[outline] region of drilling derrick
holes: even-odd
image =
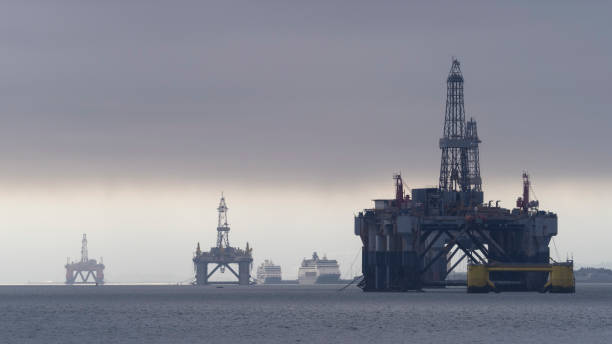
[[[374,208],[362,210],[355,218],[354,232],[362,241],[362,265],[363,279],[359,284],[365,291],[416,290],[429,286],[443,287],[448,284],[447,277],[463,260],[468,262],[468,292],[480,292],[508,290],[574,292],[573,262],[550,264],[549,242],[557,233],[557,214],[538,210],[538,202],[530,199],[530,182],[528,174],[523,172],[523,195],[517,199],[517,209],[507,209],[483,203],[482,183],[480,174],[479,143],[476,120],[471,119],[466,122],[463,93],[463,78],[459,62],[454,58],[446,81],[447,94],[443,136],[438,142],[442,155],[438,188],[412,188],[410,197],[404,195],[404,182],[399,175],[395,176],[395,199],[374,199]]]
[[[209,278],[217,271],[224,273],[226,268],[237,278],[238,282],[226,282],[229,283],[237,283],[241,285],[248,285],[250,281],[250,272],[252,264],[252,250],[247,242],[245,250],[239,248],[230,246],[229,241],[229,235],[230,227],[228,223],[227,216],[228,208],[223,194],[218,207],[217,243],[216,247],[212,247],[208,252],[201,251],[200,244],[197,244],[196,251],[193,260],[194,266],[196,273],[195,285],[206,285],[210,283]],[[229,265],[234,264],[238,265],[238,273]],[[211,263],[214,267],[209,273],[208,268]]]
[[[88,256],[87,243],[86,234],[83,234],[82,242],[81,255],[81,262],[87,262],[89,261]]]
[[[217,238],[217,248],[221,250],[229,247],[229,240],[228,236],[230,228],[227,222],[227,211],[228,209],[224,198],[222,195],[218,209],[218,224],[217,229],[218,233]]]
[[[469,145],[468,141],[465,136],[465,115],[463,89],[463,84],[464,80],[461,72],[459,60],[454,59],[447,80],[447,93],[445,117],[443,132],[443,137],[439,140],[439,145],[442,150],[439,184],[440,189],[452,191],[469,191],[468,174],[467,151]]]
[[[82,240],[81,257],[80,261],[71,263],[69,257],[65,266],[66,270],[66,284],[80,284],[95,283],[96,285],[104,283],[104,269],[105,267],[101,260],[99,264],[95,259],[88,259],[88,252],[86,234],[83,234]],[[90,276],[92,280],[90,282]]]
[[[441,150],[441,159],[439,181],[440,197],[447,199],[455,198],[461,201],[453,205],[454,208],[469,207],[482,203],[483,199],[481,184],[478,151],[478,145],[480,141],[477,134],[476,123],[473,119],[466,123],[465,117],[464,94],[464,80],[458,60],[453,59],[450,71],[447,80],[447,93],[443,136],[439,141],[439,146]]]

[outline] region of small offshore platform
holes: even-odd
[[[425,287],[444,287],[447,283],[446,278],[464,259],[468,261],[467,292],[509,291],[574,292],[573,261],[558,263],[551,260],[549,249],[551,238],[557,234],[557,214],[540,210],[538,201],[530,199],[530,181],[527,172],[523,173],[523,191],[514,209],[500,208],[499,201],[484,203],[479,160],[479,140],[476,121],[471,118],[466,123],[463,92],[464,81],[458,60],[453,59],[447,82],[447,96],[443,136],[438,142],[442,152],[438,187],[412,189],[411,196],[405,194],[403,181],[400,174],[395,175],[395,198],[374,200],[374,208],[362,211],[355,218],[354,234],[361,237],[362,245],[362,266],[363,278],[359,284],[364,291],[396,291],[419,290]]]
[[[196,276],[195,285],[206,285],[210,283],[209,278],[217,271],[224,273],[226,268],[237,278],[237,282],[222,282],[225,283],[236,283],[240,285],[249,285],[251,277],[250,274],[253,260],[252,255],[252,250],[247,242],[245,250],[239,248],[230,246],[228,236],[230,229],[227,220],[227,208],[224,196],[222,195],[218,209],[217,246],[213,247],[207,252],[202,252],[198,241],[195,254],[193,260]],[[236,264],[238,267],[238,273],[229,264]],[[216,265],[209,273],[208,268],[209,264]]]
[[[105,267],[101,258],[99,263],[94,259],[88,259],[88,252],[86,234],[83,234],[82,241],[81,256],[81,260],[76,262],[70,262],[70,258],[67,259],[67,264],[65,265],[66,271],[66,279],[65,284],[94,284],[99,285],[104,283],[104,271]]]

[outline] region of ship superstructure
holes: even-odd
[[[282,282],[282,277],[281,268],[279,265],[275,265],[271,260],[266,260],[257,268],[257,277],[256,279],[258,284],[277,284]]]
[[[315,251],[310,259],[303,259],[302,263],[298,270],[298,284],[315,284],[338,283],[340,278],[340,271],[338,262],[332,259],[328,259],[324,254],[322,260]]]

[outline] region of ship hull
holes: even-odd
[[[282,279],[279,277],[268,277],[258,280],[258,283],[261,284],[280,284],[282,283]]]
[[[315,283],[318,284],[335,284],[339,283],[340,278],[340,274],[330,274],[328,275],[321,275],[317,278]]]
[[[298,282],[299,284],[310,285],[315,284],[317,280],[317,277],[316,272],[308,271],[306,272],[300,271],[298,275]]]

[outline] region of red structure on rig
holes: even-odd
[[[410,201],[410,197],[409,195],[405,195],[405,192],[403,184],[403,180],[400,173],[393,175],[393,179],[395,180],[396,192],[396,201],[398,205],[398,206],[404,204],[408,203]]]
[[[524,171],[522,176],[523,180],[523,196],[518,198],[516,204],[517,208],[521,209],[525,212],[532,208],[536,208],[539,206],[539,202],[536,200],[530,201],[530,188],[531,188],[530,184],[529,175]]]

